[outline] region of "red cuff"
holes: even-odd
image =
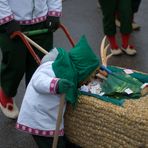
[[[57,92],[58,80],[60,79],[56,78],[53,78],[50,84],[50,86],[49,90],[51,94],[56,94]]]

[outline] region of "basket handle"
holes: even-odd
[[[107,38],[105,35],[101,42],[100,53],[101,57],[102,65],[107,66],[108,59],[112,56],[112,53],[108,54],[107,53],[107,48],[108,50],[109,46],[108,42],[106,46],[107,39],[105,38]]]
[[[20,37],[22,41],[26,46],[30,53],[33,57],[37,63],[39,65],[41,61],[37,54],[34,52],[34,50],[27,39],[25,38],[24,34],[19,31],[14,32],[11,36],[11,38],[14,38],[18,36]]]
[[[32,36],[42,34],[48,33],[50,31],[47,29],[42,29],[38,30],[34,30],[25,32],[23,33],[27,36]],[[59,27],[65,34],[69,41],[74,48],[75,44],[75,43],[70,34],[66,28],[63,24],[60,24]]]
[[[26,46],[33,57],[38,64],[40,64],[41,59],[40,61],[40,59],[34,51],[30,44],[31,44],[43,53],[45,54],[49,53],[39,45],[29,38],[27,35],[32,36],[32,35],[36,35],[46,33],[48,32],[48,29],[43,29],[41,30],[35,30],[22,33],[23,32],[18,31],[14,32],[11,36],[11,38],[20,37],[23,42]],[[64,25],[60,24],[59,28],[61,28],[65,34],[72,46],[73,48],[75,45],[75,43],[70,34]]]
[[[29,43],[35,47],[40,51],[45,54],[48,54],[48,52],[43,48],[32,40],[24,34],[22,33],[25,38]]]

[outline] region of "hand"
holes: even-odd
[[[13,33],[17,31],[21,31],[21,28],[17,21],[13,20],[7,23],[6,24],[6,28],[5,26],[6,31],[9,36]]]
[[[59,28],[60,22],[60,18],[59,17],[49,16],[48,15],[46,22],[46,27],[50,30],[48,31],[54,32]]]
[[[74,86],[74,84],[68,80],[64,79],[60,79],[58,82],[58,88],[57,92],[61,94],[62,93],[67,93],[69,90],[70,89]]]

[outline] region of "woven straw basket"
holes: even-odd
[[[73,110],[72,106],[68,106],[67,111],[65,115],[65,130],[66,134],[70,140],[72,142],[76,144],[85,148],[95,148],[120,147],[129,148],[148,147],[148,96],[141,98],[137,100],[128,100],[124,103],[124,107],[120,107],[100,100],[93,97],[83,95],[79,97],[79,102],[77,108]]]
[[[126,100],[123,107],[117,106],[112,104],[93,97],[88,96],[84,95],[79,96],[79,101],[78,105],[75,110],[69,105],[65,114],[65,132],[68,137],[70,141],[84,148],[110,148],[108,147],[115,148],[148,148],[148,95],[139,99],[135,100]],[[106,57],[102,57],[103,62],[106,66]],[[103,52],[102,55],[106,55]]]

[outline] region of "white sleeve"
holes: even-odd
[[[14,17],[10,7],[8,3],[8,0],[0,0],[0,25],[4,24],[12,20],[13,18],[14,20]]]
[[[52,76],[53,71],[48,67],[48,69],[46,68],[41,68],[35,72],[35,74],[33,76],[31,82],[32,80],[32,85],[35,90],[40,93],[45,93],[45,94],[47,93],[56,94],[57,86],[58,81],[59,79]]]
[[[53,16],[60,17],[62,13],[62,0],[47,0],[48,8],[48,14],[49,16]]]

